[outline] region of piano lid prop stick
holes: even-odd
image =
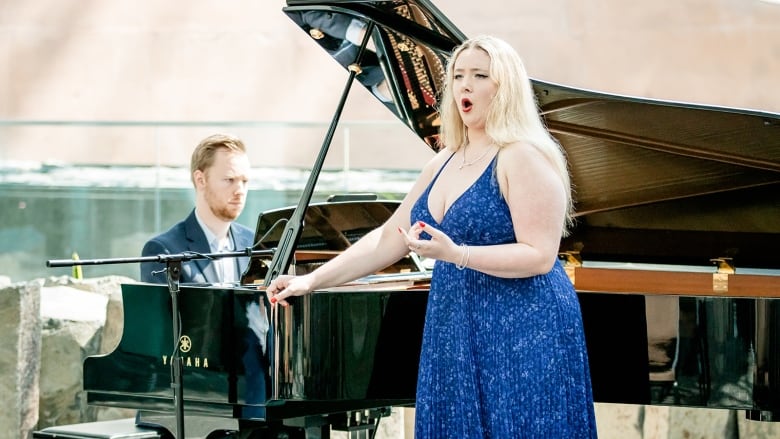
[[[301,197],[296,207],[287,223],[279,241],[279,245],[269,265],[264,281],[264,285],[269,286],[270,282],[281,274],[287,272],[302,232],[305,213],[313,195],[313,191],[322,168],[353,82],[360,69],[354,66],[359,66],[362,60],[373,30],[374,23],[370,21],[367,25],[365,33],[354,63],[349,69],[349,76],[332,120]]]

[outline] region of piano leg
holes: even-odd
[[[349,439],[368,439],[374,436],[382,417],[390,416],[391,412],[390,406],[376,409],[360,411],[355,411],[331,416],[330,421],[334,430],[348,432]]]

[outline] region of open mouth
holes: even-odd
[[[463,98],[461,101],[461,107],[463,111],[467,113],[468,112],[472,110],[473,105],[469,98]]]

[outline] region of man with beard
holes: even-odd
[[[244,143],[238,138],[224,134],[214,134],[202,140],[193,152],[191,160],[191,179],[196,192],[195,207],[188,217],[165,232],[149,240],[144,246],[142,252],[143,257],[188,252],[203,253],[213,253],[243,250],[253,245],[254,233],[251,229],[234,222],[245,206],[250,167]],[[247,329],[239,344],[246,382],[244,397],[246,404],[256,404],[264,402],[268,395],[269,383],[266,373],[265,341],[268,330],[268,320],[261,301],[251,301],[246,308]],[[247,257],[234,258],[227,257],[215,259],[197,259],[183,262],[180,279],[181,284],[213,284],[238,282],[249,261]],[[141,263],[141,281],[152,283],[167,283],[165,264],[154,262]],[[243,410],[243,417],[258,417],[258,406],[248,405]],[[141,411],[136,419],[138,424],[147,424]]]
[[[214,134],[201,141],[192,154],[191,163],[191,177],[196,193],[196,205],[188,217],[165,232],[149,240],[144,246],[142,256],[154,256],[162,254],[175,254],[184,252],[209,253],[243,250],[253,244],[254,233],[251,229],[234,222],[243,210],[246,199],[250,167],[244,143],[239,139],[225,134]],[[183,262],[180,283],[227,283],[238,282],[248,263],[248,258],[197,259]],[[153,283],[167,283],[164,263],[146,262],[140,266],[141,281]]]

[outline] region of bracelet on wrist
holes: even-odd
[[[470,253],[469,247],[468,246],[464,244],[459,244],[461,245],[459,246],[463,248],[463,253],[461,257],[460,262],[455,264],[458,270],[462,270],[466,268],[468,264]]]

